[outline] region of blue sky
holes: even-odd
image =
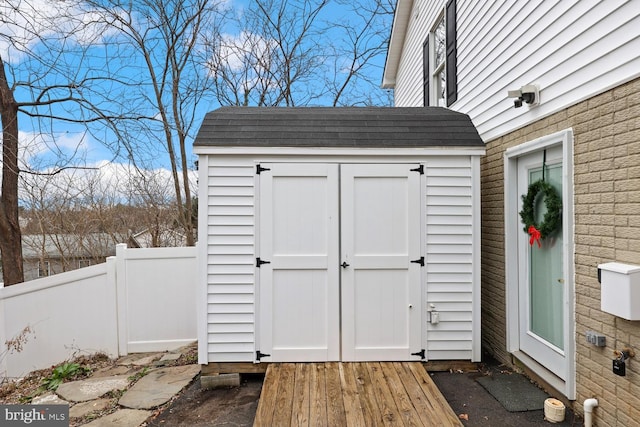
[[[18,16],[18,25],[0,24],[0,52],[14,81],[34,80],[34,68],[46,78],[48,84],[55,83],[66,84],[71,79],[93,78],[102,76],[104,70],[114,71],[134,80],[144,65],[140,59],[130,55],[130,50],[120,43],[113,30],[93,27],[90,31],[83,31],[70,38],[60,38],[62,33],[73,25],[70,21],[55,15],[62,9],[88,21],[92,18],[91,14],[81,10],[70,1],[65,9],[59,2],[53,3],[48,0],[35,0],[20,3],[33,5],[33,10],[26,12],[34,17],[26,20]],[[72,164],[97,165],[106,169],[110,163],[128,163],[128,150],[114,150],[116,138],[113,132],[93,125],[88,132],[85,126],[71,124],[60,121],[39,123],[23,114],[19,119],[23,166],[39,170]],[[93,85],[90,97],[100,103],[106,111],[117,111],[123,99],[128,107],[134,102],[138,111],[149,111],[146,99],[127,97],[127,86],[104,80],[100,85]],[[157,144],[150,148],[142,144],[132,148],[143,167],[156,168],[167,168],[166,149]],[[352,22],[356,25],[360,18],[353,12],[348,12],[347,7],[334,2],[323,14],[321,21]],[[220,106],[216,99],[209,97],[195,109],[193,135],[199,126],[205,113]],[[9,47],[6,36],[26,39],[25,46],[34,52],[43,54],[31,58]],[[367,68],[368,78],[380,83],[385,58],[383,53],[377,57],[373,67]],[[57,58],[59,67],[52,67],[46,58],[51,46],[58,48],[63,46],[63,55]],[[69,104],[61,109],[52,109],[52,113],[70,116],[79,115],[78,109]],[[223,32],[229,40],[240,39],[243,33],[241,28],[227,27]],[[233,7],[236,14],[240,16],[247,0],[225,0],[227,5]],[[159,130],[155,129],[134,135],[130,141],[145,141]],[[27,35],[22,32],[21,27],[30,27],[42,38],[29,40]],[[25,101],[32,97],[26,90],[16,90],[18,101]],[[328,105],[329,99],[313,100],[312,105]],[[385,23],[388,27],[386,36],[390,33],[391,17],[387,15]],[[78,69],[73,67],[83,59],[88,66]],[[381,88],[362,87],[372,93],[377,90],[384,94]],[[49,18],[56,18],[56,26],[46,25]],[[68,76],[69,70],[74,70],[74,76]],[[190,152],[192,140],[187,145]],[[190,161],[196,159],[189,153]]]

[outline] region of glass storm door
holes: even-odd
[[[519,263],[519,302],[520,346],[521,350],[561,378],[566,379],[565,349],[566,345],[566,300],[564,278],[562,229],[560,227],[552,236],[541,239],[541,248],[536,242],[531,246],[529,236],[523,229],[522,223],[518,233]],[[518,163],[518,193],[522,195],[526,194],[531,183],[543,178],[543,161],[545,154],[541,151],[519,158]],[[558,149],[547,149],[544,176],[544,180],[552,185],[562,198],[562,151]],[[538,197],[534,207],[536,222],[540,223],[546,211],[543,197]],[[520,200],[518,213],[522,208],[522,200]]]

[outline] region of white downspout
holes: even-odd
[[[595,398],[589,398],[584,401],[584,422],[585,420],[584,426],[587,427],[592,427],[592,423],[593,409],[598,406],[598,400]]]

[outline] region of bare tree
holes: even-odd
[[[387,48],[394,11],[395,0],[337,0],[341,5],[349,11],[348,18],[338,18],[333,21],[333,31],[339,39],[330,45],[332,65],[328,74],[325,87],[332,100],[331,106],[350,105],[392,105],[391,91],[383,91],[380,87],[384,64],[381,60],[384,56]]]
[[[328,5],[329,0],[253,0],[241,16],[237,16],[236,28],[239,34],[214,34],[208,45],[210,54],[209,69],[215,80],[215,91],[218,101],[224,105],[291,106],[312,104],[321,100],[322,92],[316,85],[323,66],[323,50],[322,41],[327,29],[321,18]]]
[[[18,110],[19,106],[16,101],[6,76],[4,62],[0,56],[0,119],[2,124],[3,166],[0,200],[0,252],[3,264],[3,280],[6,286],[24,281],[24,276],[22,259],[21,238],[18,210]]]
[[[381,28],[391,26],[391,0],[356,0],[356,4],[345,0],[253,0],[231,21],[227,0],[143,0],[125,3],[118,0],[58,0],[53,7],[47,0],[4,0],[0,5],[0,118],[2,129],[2,192],[0,196],[0,246],[5,284],[22,282],[21,238],[18,217],[18,184],[21,174],[58,174],[67,168],[81,166],[82,143],[67,152],[58,147],[56,131],[61,124],[77,126],[78,131],[109,148],[114,157],[142,170],[169,161],[176,222],[185,231],[188,245],[194,245],[195,229],[191,166],[188,147],[206,107],[220,105],[300,106],[305,105],[363,105],[387,103],[374,81],[362,74],[374,67],[382,67],[378,55],[384,51],[387,36]],[[50,134],[47,150],[54,153],[52,163],[43,168],[22,162],[19,121],[37,134]],[[166,203],[152,200],[158,193],[147,188],[137,196],[156,209],[157,225]],[[350,22],[339,18],[343,12],[352,11]],[[157,226],[155,243],[160,241]]]
[[[219,102],[224,105],[248,106],[359,105],[390,105],[374,76],[381,74],[393,11],[392,0],[329,1],[325,0],[252,0],[235,24],[237,33],[213,34],[208,44],[210,53],[208,66],[215,79],[215,92]]]
[[[144,170],[123,164],[105,163],[93,169],[68,169],[54,175],[28,174],[21,176],[20,183],[25,278],[30,279],[37,277],[40,266],[47,266],[45,274],[53,274],[103,262],[106,257],[115,253],[115,245],[119,243],[140,243],[143,247],[180,246],[185,245],[185,236],[177,218],[170,174],[166,169]]]
[[[119,110],[117,101],[108,105],[103,102],[115,95],[101,83],[111,79],[100,65],[87,66],[89,58],[88,45],[94,49],[105,34],[88,15],[71,3],[61,0],[57,7],[66,11],[64,15],[55,13],[56,8],[48,7],[38,0],[7,0],[0,4],[0,59],[0,123],[2,127],[2,192],[0,196],[0,252],[3,264],[3,278],[6,286],[21,282],[24,277],[21,252],[21,235],[18,218],[18,183],[20,174],[29,172],[28,167],[20,163],[19,119],[25,119],[41,132],[51,132],[57,123],[63,122],[88,126],[97,122],[108,122],[114,127],[119,115],[113,109]],[[73,164],[73,158],[59,157],[50,173]]]
[[[122,200],[115,186],[103,177],[100,170],[69,169],[54,175],[41,175],[27,174],[21,177],[20,188],[20,196],[24,210],[23,241],[25,279],[32,279],[41,275],[37,270],[41,270],[47,275],[75,269],[84,266],[104,262],[106,257],[115,253],[115,244],[126,242],[127,237],[126,224],[131,224],[130,218],[122,218],[123,212],[118,208]]]
[[[198,67],[197,46],[200,34],[213,24],[218,12],[214,2],[205,0],[177,1],[152,0],[129,3],[128,10],[118,0],[106,1],[59,0],[54,6],[45,0],[8,0],[0,4],[0,117],[2,129],[2,192],[0,196],[0,246],[5,284],[10,285],[23,281],[20,228],[18,218],[18,183],[20,174],[36,172],[20,162],[19,120],[40,133],[50,133],[55,159],[45,173],[55,174],[66,168],[78,166],[73,152],[67,156],[55,148],[55,130],[62,124],[84,126],[86,133],[112,150],[114,157],[146,165],[145,157],[158,160],[158,145],[149,141],[161,141],[170,162],[180,221],[188,235],[190,244],[194,243],[191,190],[188,183],[190,162],[186,149],[198,113],[197,104],[205,97],[209,75],[204,67]]]
[[[205,0],[143,0],[124,4],[118,0],[97,1],[91,0],[90,5],[105,17],[105,22],[118,31],[120,45],[140,61],[137,71],[140,84],[135,94],[145,101],[145,111],[150,120],[131,122],[126,125],[135,138],[146,137],[157,150],[158,143],[166,152],[170,165],[179,220],[187,236],[187,244],[191,246],[195,243],[195,229],[192,216],[192,200],[189,171],[192,163],[187,152],[187,145],[194,136],[199,104],[211,101],[211,77],[203,65],[202,50],[203,34],[216,31],[224,17],[223,1]]]

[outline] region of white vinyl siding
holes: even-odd
[[[420,179],[423,187],[422,242],[426,264],[421,273],[425,286],[422,291],[424,300],[422,341],[429,360],[450,359],[479,361],[480,357],[479,313],[480,309],[478,249],[477,243],[479,228],[475,226],[479,210],[479,153],[430,154],[394,156],[387,153],[383,156],[362,158],[355,151],[349,156],[324,157],[317,161],[311,156],[266,156],[262,157],[212,154],[200,156],[200,198],[208,202],[202,204],[199,219],[199,253],[204,259],[201,274],[203,285],[199,302],[201,311],[199,341],[206,344],[200,348],[200,363],[221,362],[253,362],[260,343],[255,330],[261,307],[255,302],[258,289],[255,261],[258,236],[256,226],[258,207],[256,162],[331,163],[383,163],[424,164],[425,175]],[[431,302],[440,314],[440,323],[436,325],[427,324],[426,309]]]
[[[250,362],[254,360],[254,331],[255,327],[254,286],[254,264],[255,220],[254,187],[255,167],[250,164],[218,164],[210,157],[207,178],[207,223],[206,244],[207,267],[206,272],[207,294],[206,306],[207,320],[207,353],[209,362],[224,361]]]
[[[488,141],[640,76],[640,8],[635,1],[612,0],[604,2],[571,0],[559,2],[520,0],[512,2],[457,0],[458,78],[458,100],[450,108],[470,115],[482,138]],[[414,3],[396,78],[395,95],[396,106],[420,106],[422,102],[422,45],[444,2],[440,0],[421,0]],[[512,99],[507,98],[507,91],[535,82],[540,88],[540,106],[514,108]]]
[[[423,45],[432,27],[445,5],[445,1],[428,1],[419,0],[413,2],[413,9],[410,15],[405,42],[397,73],[394,97],[396,106],[423,106],[423,60],[422,55]]]
[[[474,280],[478,280],[474,275],[474,236],[473,223],[474,201],[473,178],[470,158],[440,158],[428,163],[425,169],[426,179],[426,277],[427,309],[433,304],[435,311],[440,312],[440,323],[433,325],[427,321],[427,360],[464,359],[473,360],[473,323]]]

